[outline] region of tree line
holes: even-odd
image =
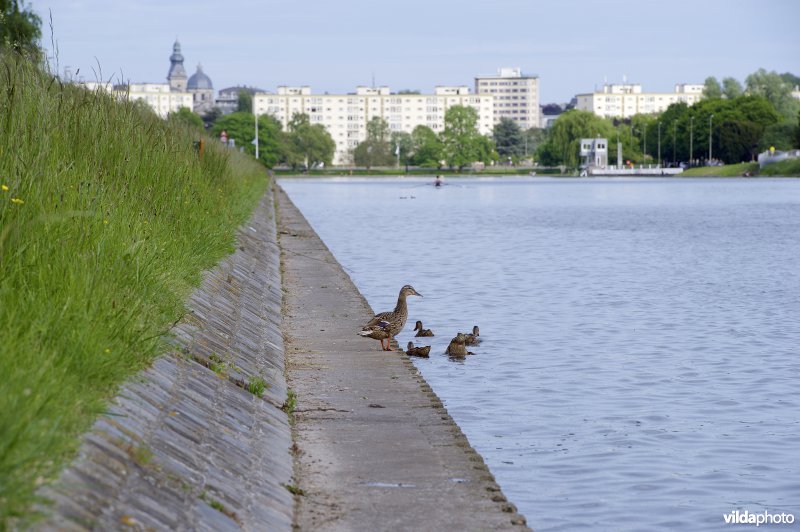
[[[581,138],[607,138],[609,142],[609,164],[677,164],[681,162],[706,163],[709,158],[729,164],[754,160],[757,154],[771,148],[786,150],[800,147],[800,102],[792,96],[792,90],[800,84],[800,79],[792,74],[779,74],[760,69],[747,77],[743,85],[733,78],[724,78],[721,84],[715,77],[709,77],[704,84],[703,99],[691,106],[684,103],[675,103],[659,114],[640,114],[627,119],[605,119],[588,112],[572,110],[560,115],[536,153],[542,165],[562,165],[576,168],[579,163],[579,143]],[[622,161],[617,161],[616,144],[622,146]]]

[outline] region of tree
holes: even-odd
[[[253,142],[255,138],[255,118],[253,114],[246,112],[236,112],[219,118],[214,124],[209,131],[214,138],[219,138],[221,131],[225,131],[229,139],[234,139],[236,146],[243,148],[246,153],[255,155],[255,146]],[[270,168],[284,160],[286,140],[280,124],[275,118],[268,115],[263,115],[258,118],[259,132],[259,160]]]
[[[445,112],[445,128],[441,135],[444,155],[450,167],[456,167],[460,170],[469,164],[480,160],[481,136],[477,129],[478,113],[474,108],[460,105],[454,105]]]
[[[722,82],[722,89],[724,96],[728,99],[735,99],[743,94],[743,87],[739,81],[732,77],[725,77]]]
[[[309,117],[306,113],[296,113],[289,123],[284,155],[287,163],[295,169],[302,167],[308,168],[323,163],[330,166],[336,147],[335,141],[321,124],[311,125]]]
[[[511,159],[516,160],[524,154],[525,135],[517,123],[510,118],[504,117],[493,127],[493,137],[496,146],[496,150],[500,160],[504,162]]]
[[[282,125],[275,117],[266,114],[258,116],[259,135],[258,133],[259,147],[259,159],[267,168],[272,168],[279,163],[284,161],[285,153],[286,136],[282,129]]]
[[[375,115],[366,125],[366,139],[357,146],[353,154],[356,165],[364,166],[368,169],[374,166],[387,166],[394,163],[393,149],[389,141],[390,137],[388,121]]]
[[[542,163],[549,166],[565,165],[571,167],[577,167],[579,163],[579,157],[580,139],[597,137],[611,139],[616,137],[616,132],[611,123],[597,116],[590,112],[577,110],[570,110],[561,115],[552,127],[546,142],[539,146],[538,155]]]
[[[401,131],[391,132],[390,144],[393,148],[393,152],[397,158],[405,164],[408,165],[413,154],[414,144],[411,134]]]
[[[245,89],[240,89],[238,92],[237,111],[244,112],[253,112],[253,106],[252,99],[253,101],[252,93]]]
[[[215,106],[210,109],[204,114],[202,116],[203,121],[207,128],[211,127],[219,118],[223,116],[222,110],[218,107]]]
[[[778,150],[791,150],[795,146],[798,127],[785,121],[780,123],[773,124],[766,127],[758,145],[759,151],[767,150],[771,147],[775,147]]]
[[[764,128],[755,122],[747,121],[728,120],[721,123],[715,130],[715,143],[714,156],[728,164],[732,164],[753,160]]]
[[[712,76],[705,79],[703,94],[704,98],[713,99],[722,97],[722,88],[716,78]]]
[[[20,53],[38,53],[39,49],[37,43],[41,36],[41,18],[24,5],[24,0],[0,0],[0,48],[9,48]]]
[[[415,127],[411,134],[411,137],[413,146],[411,162],[413,165],[425,167],[439,167],[442,156],[442,147],[440,139],[432,129],[424,125],[420,125]]]
[[[779,75],[775,72],[768,72],[762,68],[747,77],[745,81],[749,95],[763,96],[772,103],[776,111],[782,116],[784,120],[794,123],[797,118],[798,109],[800,109],[800,103],[792,97],[791,93],[792,89],[792,85],[788,83]]]
[[[186,107],[182,107],[176,112],[170,113],[168,117],[169,122],[182,125],[189,128],[201,131],[204,129],[204,124],[201,117]]]

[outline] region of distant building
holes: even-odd
[[[261,89],[253,87],[241,86],[236,86],[223,89],[221,88],[215,101],[215,107],[219,108],[222,113],[226,115],[237,111],[239,102],[239,95],[241,91],[249,92],[251,96],[256,94],[266,92]]]
[[[474,108],[478,114],[478,129],[481,134],[491,135],[494,122],[493,96],[486,94],[471,94],[467,86],[436,86],[434,94],[393,94],[388,87],[358,87],[354,94],[324,95],[312,94],[310,87],[292,87],[280,86],[275,94],[259,92],[253,96],[253,109],[257,115],[268,114],[276,118],[286,128],[295,113],[304,113],[308,115],[311,123],[323,125],[337,144],[333,163],[339,165],[352,163],[352,153],[359,143],[366,140],[366,125],[376,115],[386,120],[390,130],[410,133],[419,125],[427,126],[437,133],[443,132],[445,111],[456,104]]]
[[[187,75],[183,65],[184,58],[181,52],[181,48],[180,43],[176,40],[173,46],[173,53],[170,57],[170,67],[167,78],[170,88],[177,92],[186,92],[187,86]]]
[[[193,109],[195,113],[204,114],[211,110],[214,105],[214,93],[213,84],[210,78],[204,73],[200,64],[198,64],[196,72],[187,80],[187,91],[193,95]]]
[[[608,164],[608,143],[606,138],[590,138],[588,139],[581,139],[580,144],[580,148],[581,168],[606,168]]]
[[[795,85],[793,89],[791,92],[792,97],[798,100],[800,100],[800,87],[796,86]]]
[[[576,109],[591,112],[600,117],[611,117],[628,118],[638,114],[648,114],[664,112],[669,105],[680,102],[684,102],[691,106],[702,98],[703,84],[676,84],[673,93],[644,93],[640,84],[604,84],[602,91],[576,95],[577,102]]]
[[[539,100],[539,78],[535,76],[523,75],[520,68],[500,68],[496,76],[479,76],[475,78],[475,92],[479,94],[488,94],[493,96],[494,114],[494,123],[498,122],[503,118],[509,118],[515,122],[524,130],[534,127],[541,127]]]
[[[200,64],[197,65],[197,70],[192,76],[187,79],[187,75],[183,64],[184,58],[181,52],[181,44],[176,40],[173,46],[173,52],[170,58],[170,67],[167,78],[169,88],[177,93],[191,93],[193,102],[191,106],[188,107],[196,113],[203,114],[209,111],[214,105],[213,84],[210,78],[204,73]]]
[[[171,113],[177,111],[182,108],[192,109],[193,103],[193,95],[187,92],[179,92],[172,89],[168,83],[130,83],[126,85],[119,85],[114,87],[114,94],[121,99],[126,99],[131,101],[140,100],[148,104],[160,117],[165,118]]]

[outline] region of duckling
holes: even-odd
[[[415,347],[410,340],[408,343],[406,354],[410,356],[425,357],[429,357],[431,346]]]
[[[450,355],[450,357],[457,358],[462,358],[468,355],[472,355],[473,353],[466,350],[465,343],[466,338],[464,334],[459,332],[451,341],[446,350],[446,354]]]
[[[407,295],[413,295],[423,297],[410,285],[406,285],[401,288],[395,308],[393,311],[378,313],[367,323],[366,323],[358,334],[362,336],[380,340],[383,351],[389,351],[392,338],[402,330],[406,322],[408,314],[406,299]],[[384,340],[387,340],[385,347]]]
[[[476,324],[472,329],[472,333],[465,333],[465,345],[478,345],[481,341],[479,332],[479,328]]]
[[[424,329],[422,322],[418,320],[416,323],[414,330],[419,332],[414,337],[433,337],[434,333],[429,329]]]

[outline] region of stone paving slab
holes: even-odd
[[[356,335],[374,313],[337,261],[282,190],[276,190],[284,288],[284,323],[288,381],[298,400],[295,411],[296,481],[305,494],[297,497],[296,525],[303,531],[427,531],[528,530],[524,518],[506,498],[479,454],[475,452],[433,391],[395,342],[393,352],[380,351],[377,342]],[[398,291],[403,284],[413,284],[413,271],[408,279],[398,279]],[[387,295],[387,301],[395,302],[396,293]]]
[[[124,385],[106,415],[101,416],[84,439],[77,458],[54,485],[43,490],[41,494],[54,502],[49,519],[35,527],[42,530],[257,530],[286,531],[292,529],[293,501],[285,486],[292,483],[291,430],[283,406],[287,391],[284,373],[284,348],[281,330],[281,281],[272,192],[266,194],[252,218],[239,230],[237,251],[205,276],[202,286],[191,296],[188,306],[191,312],[173,331],[175,349]],[[243,388],[259,376],[268,385],[261,399]]]

